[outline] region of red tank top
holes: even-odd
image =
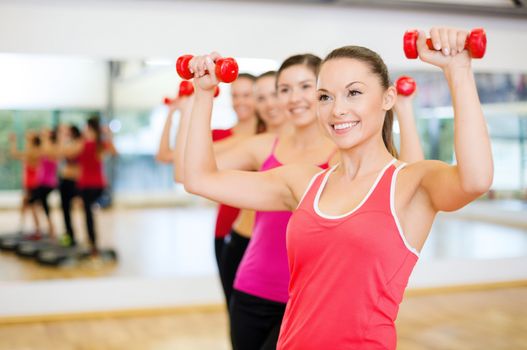
[[[289,288],[290,297],[283,321],[277,348],[282,350],[357,349],[396,349],[396,333],[394,324],[408,279],[418,258],[418,253],[406,241],[395,213],[394,202],[395,180],[399,169],[393,166],[394,160],[382,170],[365,198],[352,212],[337,216],[324,215],[318,208],[319,198],[334,167],[315,176],[290,220],[287,233],[287,247],[291,277]]]
[[[23,178],[24,188],[29,189],[27,190],[35,189],[38,185],[37,167],[31,166],[27,165],[24,165],[24,169]]]
[[[103,163],[97,147],[97,143],[94,141],[85,141],[81,152],[78,157],[78,160],[80,168],[80,175],[76,185],[80,188],[98,188],[96,189],[104,188],[106,184],[103,167]]]
[[[215,231],[215,238],[222,238],[229,234],[233,224],[237,217],[239,213],[239,209],[223,204],[219,204],[216,222]],[[222,140],[229,137],[233,135],[232,129],[213,129],[212,132],[212,138],[214,142]]]

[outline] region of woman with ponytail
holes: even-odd
[[[83,133],[83,141],[70,145],[62,144],[62,155],[68,158],[77,158],[80,170],[79,177],[77,181],[77,185],[83,204],[87,231],[90,243],[91,252],[94,257],[98,254],[96,229],[93,212],[93,205],[102,195],[107,183],[104,173],[103,164],[104,156],[108,154],[114,155],[118,154],[110,138],[111,134],[103,135],[99,116],[93,116],[87,120],[86,126]],[[109,136],[105,140],[104,136]]]
[[[487,191],[492,183],[493,171],[490,141],[478,96],[468,53],[463,49],[468,32],[447,28],[435,28],[430,31],[432,42],[441,52],[427,48],[425,32],[421,32],[417,44],[421,60],[442,69],[451,91],[454,109],[456,165],[424,160],[406,164],[396,158],[390,137],[392,120],[390,112],[397,100],[396,88],[390,84],[386,66],[378,54],[364,47],[351,46],[333,50],[322,63],[316,84],[318,120],[324,132],[338,149],[338,163],[325,171],[307,162],[283,165],[267,171],[255,172],[218,169],[209,138],[212,101],[217,78],[206,73],[213,71],[218,54],[196,57],[190,63],[195,79],[196,90],[185,153],[185,187],[190,192],[231,205],[263,211],[293,211],[287,227],[287,251],[290,276],[287,305],[278,343],[278,349],[396,349],[395,320],[408,280],[437,213],[456,210],[471,202]],[[293,111],[302,112],[299,104]]]

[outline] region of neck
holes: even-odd
[[[266,132],[272,133],[275,134],[279,134],[284,128],[284,124],[280,124],[282,125],[267,125],[266,128]]]
[[[350,180],[354,179],[354,178],[368,175],[377,172],[381,169],[394,158],[385,147],[382,137],[365,142],[352,148],[344,150],[340,150],[340,165],[336,171]]]
[[[315,145],[322,143],[328,142],[328,140],[323,133],[319,126],[319,125],[316,121],[310,124],[300,127],[294,127],[292,134],[292,144],[298,148],[311,148]]]
[[[251,117],[241,121],[239,119],[238,123],[232,128],[234,134],[243,135],[251,135],[255,134],[256,130],[257,120],[255,116]]]

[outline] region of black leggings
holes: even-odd
[[[241,235],[234,230],[231,230],[230,234],[226,238],[223,247],[221,258],[222,268],[223,272],[222,281],[223,287],[227,300],[230,301],[233,289],[233,285],[238,267],[242,259],[246,249],[250,241],[250,239]]]
[[[97,247],[95,227],[93,215],[93,210],[92,206],[96,201],[103,193],[103,188],[85,188],[80,190],[80,194],[82,199],[85,215],[87,231],[92,248],[96,249]]]
[[[38,203],[43,207],[45,213],[48,218],[50,217],[50,211],[49,207],[48,198],[49,194],[55,189],[52,187],[44,186],[40,186],[35,189],[36,190],[31,191],[31,197],[29,200],[29,204]]]
[[[272,350],[276,349],[279,334],[282,320],[285,312],[286,304],[276,302],[261,298],[241,292],[235,289],[233,292],[230,303],[230,317],[232,346],[234,350]]]
[[[71,244],[74,245],[75,241],[74,233],[71,221],[71,204],[73,199],[79,194],[76,186],[76,182],[73,180],[62,178],[60,181],[59,188],[60,192],[62,209],[66,232],[70,239]]]
[[[224,287],[224,275],[222,257],[222,253],[225,242],[224,237],[216,237],[214,241],[215,255],[215,257],[219,274],[224,294],[228,306],[228,302],[227,293]]]

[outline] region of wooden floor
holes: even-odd
[[[398,350],[516,350],[527,349],[527,287],[420,296],[408,296],[402,304],[397,324],[399,341]],[[158,350],[229,349],[226,317],[223,312],[191,312],[168,315],[72,321],[10,325],[0,326],[0,349],[11,350],[37,349],[42,350],[90,350],[141,349]]]

